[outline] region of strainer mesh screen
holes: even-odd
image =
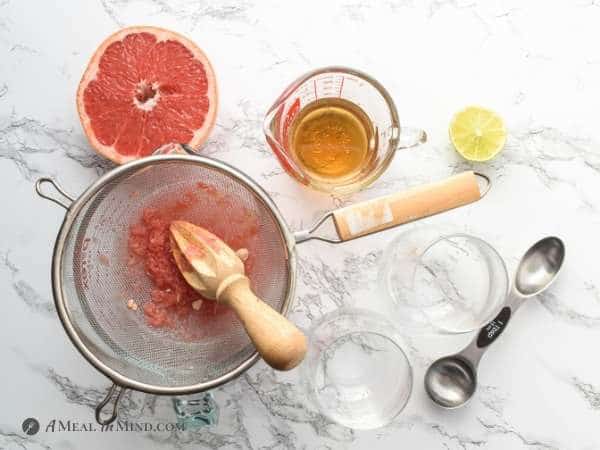
[[[251,280],[254,292],[275,309],[281,311],[286,303],[291,283],[287,248],[282,230],[268,205],[248,186],[233,174],[198,161],[158,160],[149,165],[132,169],[111,180],[86,202],[69,231],[61,263],[61,285],[66,309],[70,319],[85,345],[105,364],[127,378],[158,387],[182,387],[210,381],[227,374],[252,356],[254,349],[242,326],[232,314],[217,316],[214,322],[209,323],[200,338],[186,339],[172,330],[152,327],[145,322],[143,304],[150,299],[152,284],[142,267],[133,267],[129,264],[127,239],[130,226],[139,220],[143,209],[168,196],[176,199],[186,190],[193,189],[199,181],[234,200],[232,208],[243,208],[254,216],[259,227],[251,249],[255,262]],[[210,193],[206,193],[204,199],[191,207],[188,220],[193,221],[211,207]],[[135,299],[140,307],[136,312],[127,307],[127,298]],[[231,208],[221,208],[218,214],[229,215]]]

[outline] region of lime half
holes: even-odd
[[[504,147],[506,140],[506,129],[503,121],[501,117],[493,111],[488,109],[476,106],[470,106],[455,114],[450,124],[449,131],[450,138],[457,152],[467,160],[480,162],[489,160],[496,156]]]

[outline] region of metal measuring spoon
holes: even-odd
[[[562,241],[556,237],[546,237],[535,244],[527,251],[520,261],[511,293],[508,296],[503,307],[495,318],[484,327],[480,331],[470,344],[457,354],[443,357],[435,361],[428,369],[425,376],[425,389],[432,400],[440,406],[449,409],[457,408],[464,405],[474,394],[477,384],[477,368],[480,360],[489,345],[495,341],[505,329],[511,317],[524,301],[541,293],[554,281],[562,265],[565,254],[565,247]]]

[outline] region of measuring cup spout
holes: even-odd
[[[263,123],[263,130],[267,143],[283,168],[288,173],[303,184],[308,185],[309,181],[303,171],[297,165],[287,150],[285,141],[286,137],[286,132],[284,131],[293,117],[293,112],[289,109],[283,118],[285,104],[278,101],[268,110]]]
[[[267,139],[277,140],[274,131],[277,125],[276,122],[277,105],[275,105],[267,112],[263,121],[263,131]]]

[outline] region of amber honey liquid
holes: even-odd
[[[329,181],[341,180],[351,178],[366,168],[374,157],[373,128],[370,120],[363,110],[350,101],[338,98],[325,98],[316,101],[301,110],[291,125],[291,131],[289,135],[289,147],[294,158],[311,176]]]

